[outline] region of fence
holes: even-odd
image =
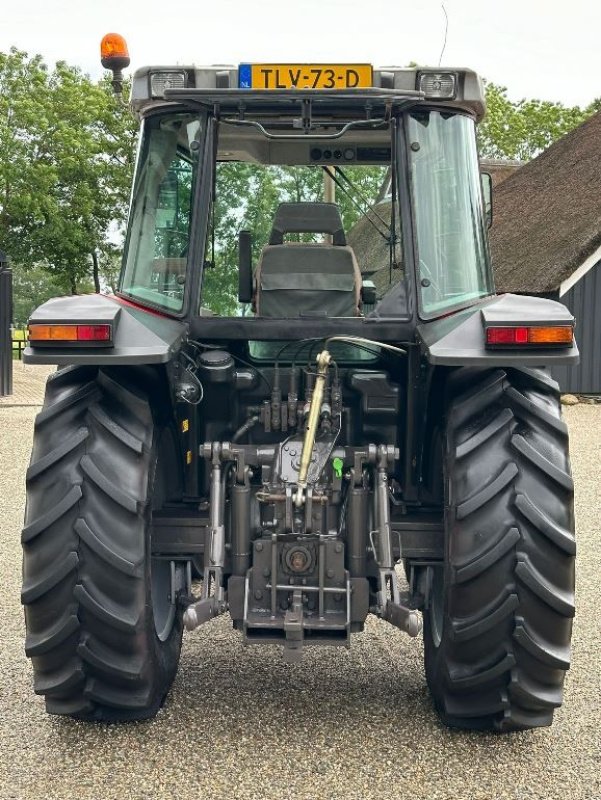
[[[0,250],[0,397],[12,394],[13,390],[12,336],[11,332],[12,312],[12,273],[8,266],[8,259]]]

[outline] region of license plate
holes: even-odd
[[[371,65],[367,64],[240,64],[239,69],[239,88],[268,90],[289,89],[339,89],[372,87],[373,70]]]

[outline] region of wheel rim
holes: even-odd
[[[176,616],[176,602],[172,602],[172,577],[171,566],[172,562],[168,559],[157,557],[151,557],[150,564],[150,582],[152,606],[155,630],[159,640],[164,641],[168,638],[173,628]],[[152,507],[153,513],[163,507],[165,503],[177,493],[177,489],[173,485],[177,471],[177,458],[175,444],[171,435],[165,432],[159,444],[152,500]],[[152,534],[150,544],[152,550]]]
[[[442,568],[433,568],[432,581],[430,600],[430,624],[432,640],[437,648],[442,642],[444,614],[444,573]]]
[[[171,561],[153,557],[151,561],[151,589],[154,623],[157,636],[162,642],[167,639],[172,629],[175,618],[176,606],[171,600]]]

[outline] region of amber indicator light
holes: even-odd
[[[573,327],[565,326],[519,326],[513,327],[507,326],[486,328],[486,344],[491,345],[519,346],[524,345],[571,345],[573,341]]]
[[[571,344],[573,340],[573,330],[571,326],[558,326],[556,327],[534,327],[529,329],[529,343]]]

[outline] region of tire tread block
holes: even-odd
[[[39,633],[27,633],[25,641],[25,651],[27,656],[31,658],[47,654],[56,647],[61,644],[80,628],[80,622],[77,615],[71,612],[58,620],[48,629]]]
[[[542,643],[537,641],[527,628],[522,617],[517,617],[513,637],[529,654],[545,665],[555,669],[567,670],[570,666],[570,649],[569,645],[559,648],[553,647],[547,643]]]
[[[88,699],[81,695],[76,695],[70,699],[58,698],[51,696],[46,697],[45,701],[47,713],[56,715],[79,716],[86,716],[93,711],[94,706]]]
[[[98,382],[104,392],[116,401],[117,405],[126,408],[128,413],[131,414],[142,423],[143,429],[152,425],[152,414],[146,397],[142,395],[136,387],[132,385],[126,385],[123,380],[117,381],[109,369],[101,369],[98,374]]]
[[[37,478],[63,458],[82,444],[89,437],[89,432],[87,427],[80,427],[75,433],[65,439],[56,447],[51,451],[31,464],[26,473],[26,481],[29,482]]]
[[[463,583],[476,577],[492,566],[507,554],[514,546],[520,538],[520,531],[515,527],[513,527],[500,535],[495,542],[485,550],[474,557],[468,560],[455,565],[454,570],[454,583]]]
[[[569,436],[567,425],[559,416],[555,416],[551,414],[544,408],[542,408],[520,392],[519,390],[512,386],[507,388],[506,394],[512,404],[513,410],[516,416],[522,416],[521,412],[525,412],[535,417],[547,426],[551,428],[553,432],[559,435],[565,440]]]
[[[104,475],[89,455],[84,455],[81,460],[81,466],[88,479],[93,483],[106,495],[127,511],[133,514],[138,513],[138,500],[125,492]]]
[[[497,679],[505,673],[509,673],[511,669],[515,666],[516,661],[513,653],[506,653],[506,655],[495,664],[489,667],[469,673],[464,673],[457,669],[449,671],[449,681],[453,688],[458,690],[463,689],[470,689],[475,687]]]
[[[77,651],[82,660],[91,666],[107,675],[128,681],[136,681],[140,679],[144,665],[142,657],[138,656],[127,657],[115,652],[108,653],[106,648],[101,648],[96,642],[93,646],[90,637],[86,636],[78,646]]]
[[[45,695],[60,694],[66,692],[72,691],[85,682],[85,675],[80,662],[76,659],[50,672],[37,672],[34,676],[34,693]]]
[[[568,555],[573,556],[576,554],[576,541],[574,535],[560,526],[552,520],[539,508],[535,506],[528,496],[522,493],[517,493],[515,500],[515,505],[521,514],[543,535]]]
[[[493,690],[487,693],[477,694],[465,696],[451,695],[445,696],[444,705],[446,714],[455,718],[478,718],[490,717],[497,714],[502,711],[506,710],[509,706],[509,700],[505,691],[499,690]]]
[[[82,584],[78,584],[74,590],[74,594],[84,608],[97,619],[114,628],[129,633],[134,633],[137,629],[139,621],[139,617],[134,617],[125,613],[119,614],[109,609],[104,605],[97,601],[86,589]]]
[[[517,594],[512,593],[502,597],[496,605],[491,609],[488,608],[478,612],[472,616],[457,620],[453,620],[451,636],[454,641],[465,641],[480,636],[488,631],[495,626],[499,625],[519,607],[519,599]]]
[[[532,710],[551,709],[560,707],[562,703],[562,690],[561,686],[550,686],[537,681],[529,676],[522,670],[512,670],[510,689],[510,693],[512,697],[519,705]]]
[[[518,377],[526,378],[529,383],[536,383],[541,390],[557,395],[560,390],[558,382],[552,378],[550,374],[544,370],[530,367],[512,367],[510,371]]]
[[[457,504],[456,511],[457,519],[463,519],[476,511],[489,502],[497,495],[503,491],[513,480],[518,473],[518,466],[513,462],[509,462],[504,467],[499,474],[483,487],[469,497]]]
[[[533,565],[527,553],[518,552],[517,557],[516,574],[525,585],[536,595],[558,613],[565,617],[575,617],[574,593],[566,593],[551,584]]]
[[[90,408],[90,414],[96,422],[100,425],[119,441],[127,447],[137,454],[142,454],[144,446],[143,442],[137,437],[129,432],[112,418],[102,409],[100,405],[96,404]]]
[[[129,576],[136,577],[141,577],[143,569],[143,562],[139,562],[135,563],[123,557],[107,544],[98,537],[83,518],[78,518],[75,524],[75,530],[85,544],[101,559],[119,571]]]
[[[46,571],[41,577],[31,578],[24,582],[21,594],[21,600],[22,604],[29,604],[40,599],[45,594],[52,589],[78,567],[79,561],[77,552],[71,551],[63,560],[58,562],[58,564],[52,563]]]
[[[80,501],[82,497],[82,491],[80,485],[76,484],[69,489],[69,490],[62,499],[48,510],[23,527],[21,538],[22,543],[28,543],[57,521]]]
[[[95,376],[97,372],[97,367],[89,365],[70,365],[61,367],[47,377],[47,392],[58,389],[65,385],[75,385],[80,386],[83,384],[88,384]]]
[[[539,711],[530,711],[513,705],[505,710],[502,718],[495,723],[495,728],[500,732],[504,732],[524,730],[540,727],[547,727],[552,724],[553,716],[553,710]]]
[[[520,434],[514,434],[511,439],[512,446],[523,456],[552,480],[562,488],[571,493],[573,492],[574,488],[573,480],[569,473],[553,464],[528,441]]]
[[[94,678],[89,678],[86,683],[84,693],[87,698],[96,702],[113,708],[122,709],[142,709],[149,706],[151,699],[151,689],[149,686],[145,691],[139,692],[133,692],[129,689],[125,689],[108,686],[98,679]]]
[[[489,407],[503,395],[503,383],[507,374],[502,370],[496,370],[487,376],[476,386],[466,391],[455,400],[450,410],[449,419],[450,426],[454,429],[461,427],[467,419],[476,415],[485,408]]]
[[[459,460],[469,455],[476,449],[484,444],[502,429],[504,426],[509,424],[514,418],[513,412],[509,409],[505,408],[500,411],[485,427],[473,434],[456,448],[455,457]]]
[[[35,426],[36,428],[54,419],[68,409],[84,401],[92,401],[100,398],[100,391],[95,381],[90,381],[89,383],[77,388],[70,394],[53,403],[43,407],[42,411],[38,413],[35,419]]]

